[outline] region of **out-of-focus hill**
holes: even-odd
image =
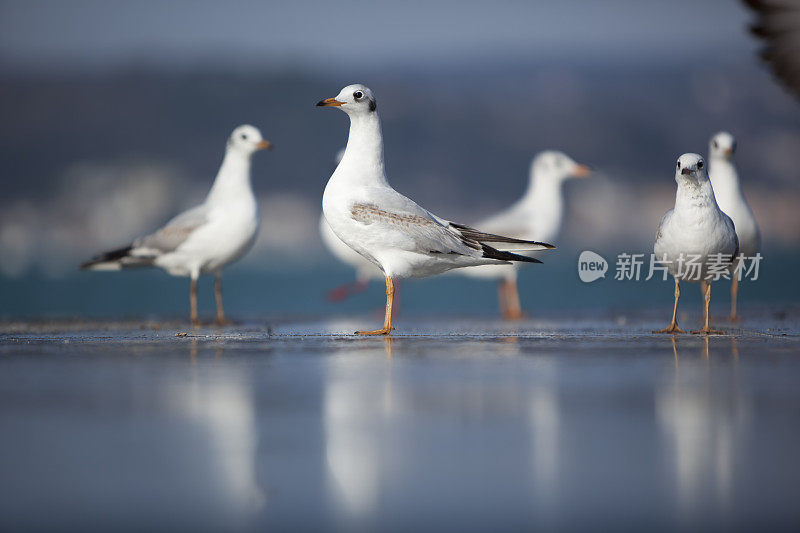
[[[728,128],[739,140],[737,159],[745,187],[768,242],[794,247],[800,239],[800,217],[796,209],[800,195],[800,108],[749,58],[617,64],[491,61],[483,64],[385,71],[372,68],[348,77],[287,71],[261,73],[257,68],[184,70],[136,66],[94,73],[83,70],[49,74],[4,73],[0,80],[0,258],[5,274],[20,274],[35,264],[54,274],[100,247],[116,245],[164,221],[175,211],[202,199],[221,161],[225,138],[236,124],[256,124],[277,149],[255,157],[253,183],[263,201],[265,226],[256,252],[247,260],[255,264],[277,257],[323,257],[315,230],[319,203],[335,152],[346,143],[347,119],[342,114],[313,107],[316,100],[336,94],[343,85],[360,80],[375,89],[385,130],[387,169],[393,185],[443,216],[468,222],[511,203],[524,189],[530,157],[541,149],[561,149],[599,170],[593,183],[570,184],[567,190],[575,208],[567,220],[565,242],[598,247],[628,243],[630,249],[648,246],[658,220],[672,202],[672,163],[681,152],[705,152],[710,133]]]

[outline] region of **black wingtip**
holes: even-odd
[[[101,263],[112,262],[123,258],[127,256],[134,246],[128,245],[123,247],[105,252],[98,255],[89,260],[84,262],[79,265],[79,270],[85,270],[96,264]]]
[[[542,264],[542,261],[535,258],[504,251],[500,251],[485,244],[482,244],[483,257],[505,261],[525,262]]]
[[[481,244],[486,242],[495,243],[508,243],[540,246],[546,249],[555,249],[554,245],[542,242],[499,235],[486,233],[471,227],[451,222],[449,226],[457,230],[461,235],[463,240],[471,240]],[[477,249],[477,245],[466,242],[467,245]]]

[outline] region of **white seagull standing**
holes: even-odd
[[[678,301],[680,294],[679,281],[701,282],[705,306],[705,320],[703,328],[691,333],[719,334],[724,333],[709,328],[709,310],[711,294],[711,283],[706,281],[710,271],[710,265],[715,264],[715,258],[724,259],[727,268],[738,252],[738,241],[732,220],[718,207],[703,158],[699,154],[687,153],[679,157],[675,174],[677,185],[675,207],[666,213],[659,226],[654,246],[655,257],[666,265],[675,282],[673,316],[669,326],[653,333],[684,333],[677,325],[676,317]]]
[[[540,262],[535,259],[518,255],[509,251],[533,251],[554,248],[549,244],[488,234],[437,217],[393,189],[389,184],[384,172],[383,141],[375,97],[370,89],[360,84],[346,86],[336,97],[320,101],[317,105],[338,107],[350,116],[350,131],[344,156],[326,185],[323,197],[323,213],[333,232],[345,243],[379,267],[384,274],[387,298],[384,328],[372,331],[360,331],[356,334],[389,334],[393,328],[391,322],[395,278],[422,277],[441,273],[454,268],[487,264],[506,264],[511,261]]]
[[[537,238],[547,242],[554,242],[560,233],[564,208],[563,183],[571,178],[586,178],[592,173],[590,167],[577,163],[564,153],[557,151],[544,151],[534,156],[530,167],[528,188],[522,198],[508,208],[497,214],[473,225],[482,231],[523,239]],[[456,272],[470,277],[499,280],[498,295],[500,309],[504,319],[515,320],[522,318],[522,313],[517,285],[518,264],[473,267],[463,269]]]
[[[325,219],[324,213],[322,213],[319,224],[322,241],[326,248],[339,260],[355,269],[356,273],[356,279],[354,283],[335,288],[329,294],[329,298],[333,300],[342,300],[352,293],[364,291],[371,280],[383,278],[382,273],[376,265],[344,243],[333,231]],[[344,155],[345,150],[341,149],[337,154],[335,164],[338,165]]]
[[[176,216],[164,226],[153,233],[136,239],[129,245],[103,253],[82,264],[79,268],[93,270],[119,270],[129,268],[156,266],[175,276],[187,276],[191,278],[190,291],[191,320],[193,325],[199,325],[197,313],[197,280],[200,275],[210,273],[215,275],[215,293],[218,323],[225,324],[222,297],[222,269],[244,255],[253,245],[260,224],[257,202],[252,189],[250,177],[251,157],[258,150],[272,148],[271,142],[264,140],[258,128],[243,124],[235,129],[228,140],[224,159],[210,191],[203,203]]]
[[[714,190],[718,205],[733,221],[739,241],[739,253],[746,257],[753,257],[760,249],[761,240],[759,229],[753,214],[742,192],[737,171],[733,161],[733,155],[736,149],[736,140],[729,132],[719,132],[712,137],[709,144],[709,174]],[[737,301],[739,280],[737,274],[732,277],[731,296],[731,306],[730,321],[737,321]]]

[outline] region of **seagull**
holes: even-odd
[[[537,238],[549,242],[556,240],[561,228],[563,213],[563,183],[570,178],[587,178],[591,173],[590,167],[578,163],[562,152],[556,151],[544,151],[534,156],[530,167],[528,188],[524,195],[516,203],[499,213],[473,225],[483,231],[510,236],[522,239]],[[504,318],[511,320],[521,319],[522,314],[517,286],[518,263],[510,265],[482,266],[462,269],[456,272],[470,277],[499,280],[498,293],[500,309]]]
[[[344,243],[332,230],[325,219],[324,212],[320,217],[319,225],[320,235],[325,246],[337,259],[355,269],[356,273],[356,281],[333,289],[329,294],[329,298],[333,300],[342,300],[351,294],[364,291],[371,280],[383,278],[382,273],[376,265]],[[335,164],[338,165],[344,155],[345,150],[341,149],[336,155]]]
[[[675,177],[677,188],[675,207],[665,214],[659,226],[654,246],[655,258],[665,265],[675,281],[673,315],[669,327],[653,333],[685,333],[678,326],[676,320],[677,307],[680,294],[679,281],[700,282],[705,301],[705,323],[701,329],[691,332],[697,334],[723,334],[709,327],[709,310],[711,294],[711,284],[707,280],[709,265],[714,263],[714,255],[724,260],[728,267],[738,252],[739,245],[733,221],[718,207],[703,158],[699,154],[689,153],[680,156],[677,162]],[[696,259],[697,269],[688,266],[691,259]]]
[[[754,257],[760,248],[760,234],[758,226],[751,210],[741,190],[737,171],[733,162],[733,155],[736,149],[736,140],[729,132],[719,132],[712,137],[709,144],[709,175],[719,207],[731,218],[734,223],[740,247],[739,252],[743,257]],[[738,276],[734,275],[732,280],[731,293],[731,306],[730,321],[737,321]]]
[[[120,270],[130,268],[156,266],[175,276],[191,277],[190,294],[191,321],[194,326],[199,325],[197,310],[197,280],[200,275],[210,273],[215,275],[215,293],[218,324],[225,324],[222,296],[222,268],[243,256],[253,246],[259,226],[259,216],[257,202],[252,189],[250,178],[251,157],[257,150],[272,149],[272,144],[263,138],[260,131],[253,126],[243,125],[236,128],[228,139],[224,159],[209,193],[203,203],[176,216],[155,232],[135,239],[131,244],[103,253],[80,265],[81,270]]]
[[[536,259],[516,254],[512,251],[534,251],[555,248],[550,244],[490,234],[437,217],[391,187],[384,173],[383,142],[376,100],[372,91],[362,84],[346,86],[336,97],[319,101],[316,106],[337,107],[350,117],[350,130],[344,156],[326,185],[323,197],[324,216],[334,233],[346,244],[380,268],[386,282],[386,312],[382,329],[355,332],[364,335],[389,335],[392,329],[392,303],[394,295],[394,280],[409,277],[423,277],[441,273],[455,268],[488,264],[508,264],[512,261],[541,262]]]

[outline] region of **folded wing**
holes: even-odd
[[[448,221],[435,216],[404,196],[390,189],[379,189],[374,191],[367,191],[366,197],[375,199],[372,201],[358,201],[351,204],[350,213],[353,220],[366,225],[377,224],[393,235],[393,245],[404,244],[403,248],[417,253],[466,255],[476,257],[487,257],[505,261],[539,262],[534,259],[517,255],[510,252],[535,251],[555,248],[550,244],[482,232],[473,228]]]
[[[173,218],[164,226],[153,233],[139,238],[129,245],[102,253],[79,265],[81,269],[100,270],[120,270],[124,268],[133,268],[150,266],[156,258],[164,254],[174,251],[190,237],[194,231],[203,226],[208,220],[208,213],[205,204],[186,211]]]

